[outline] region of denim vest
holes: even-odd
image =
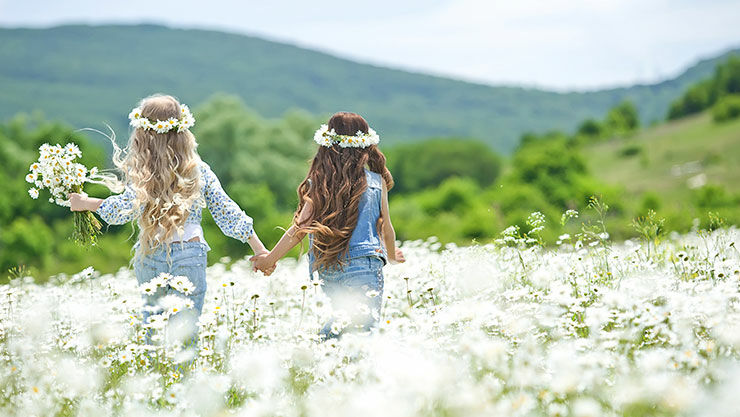
[[[359,207],[359,216],[356,225],[349,242],[349,250],[343,260],[347,260],[367,256],[373,256],[381,259],[387,264],[387,258],[384,246],[381,241],[377,228],[378,221],[381,214],[382,188],[382,176],[379,174],[365,169],[367,187],[360,200]],[[310,271],[313,271],[313,265],[315,258],[311,247],[309,250],[309,261]],[[312,234],[309,238],[312,246]]]

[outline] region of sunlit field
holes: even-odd
[[[681,415],[736,416],[740,406],[740,254],[736,246],[740,234],[735,227],[670,236],[658,242],[651,239],[612,243],[605,234],[562,236],[560,247],[548,249],[510,234],[494,244],[468,247],[442,246],[433,239],[403,244],[408,263],[385,268],[384,306],[378,330],[371,334],[351,333],[336,341],[318,342],[317,332],[331,312],[319,282],[308,280],[306,260],[281,262],[271,278],[251,272],[248,260],[218,262],[208,269],[209,285],[197,353],[181,349],[170,324],[185,306],[173,295],[153,324],[153,346],[146,346],[141,319],[141,294],[131,270],[101,276],[90,269],[74,276],[56,276],[43,286],[22,275],[0,289],[3,300],[0,321],[0,415],[8,416],[147,416],[151,415],[338,416],[606,416]]]

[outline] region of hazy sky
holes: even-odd
[[[64,23],[160,23],[182,27],[206,27],[256,35],[321,50],[360,61],[494,84],[513,84],[561,89],[586,89],[660,80],[675,75],[697,60],[740,45],[740,0],[728,0],[384,0],[352,2],[335,0],[239,1],[211,0],[196,2],[181,0],[152,1],[54,0],[0,0],[0,26],[46,26]]]

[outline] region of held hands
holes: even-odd
[[[269,276],[273,273],[276,268],[276,263],[271,263],[268,258],[269,252],[261,252],[250,258],[250,262],[252,262],[252,267],[254,272],[261,271],[265,276]]]

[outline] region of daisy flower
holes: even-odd
[[[168,131],[169,129],[169,124],[165,121],[157,120],[153,125],[154,130],[158,133],[164,133]]]
[[[73,143],[68,143],[64,148],[68,155],[73,159],[77,157],[81,157],[82,154],[81,151],[77,145]]]
[[[132,126],[135,128],[140,128],[144,129],[148,128],[149,124],[148,120],[144,118],[139,118],[137,119],[133,119],[130,124]]]
[[[128,116],[132,123],[132,126],[134,121],[134,120],[139,119],[142,117],[142,113],[140,108],[136,107],[130,112],[129,116]]]

